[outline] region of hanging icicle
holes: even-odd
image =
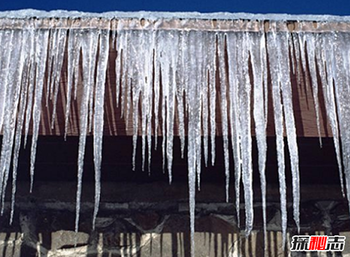
[[[285,243],[287,230],[287,197],[286,172],[292,172],[293,217],[298,230],[300,226],[299,213],[300,194],[298,145],[293,106],[293,92],[291,75],[297,76],[298,87],[302,82],[312,89],[318,135],[321,139],[320,113],[321,97],[325,100],[325,109],[333,136],[343,194],[350,198],[350,134],[349,130],[350,110],[349,106],[350,60],[349,32],[340,33],[334,32],[314,33],[306,23],[299,23],[307,30],[299,33],[289,31],[285,15],[278,22],[274,16],[266,27],[268,17],[244,15],[247,20],[245,25],[234,15],[221,17],[222,27],[198,29],[198,25],[189,21],[178,22],[179,28],[168,29],[175,17],[157,13],[149,19],[134,18],[121,13],[92,16],[63,18],[59,15],[70,17],[70,13],[51,14],[58,19],[46,19],[45,12],[0,12],[0,117],[0,128],[2,132],[2,145],[0,159],[0,178],[1,214],[4,209],[5,194],[12,166],[12,195],[10,223],[14,214],[17,170],[22,136],[26,147],[27,137],[31,133],[30,182],[30,192],[33,188],[36,151],[42,109],[52,108],[51,128],[58,122],[58,98],[65,94],[64,109],[64,136],[69,135],[72,102],[78,102],[79,136],[75,231],[79,230],[79,224],[86,137],[92,134],[95,175],[95,197],[92,227],[94,228],[99,206],[101,190],[101,170],[104,127],[104,105],[106,82],[109,64],[115,63],[116,103],[126,124],[133,125],[128,133],[133,136],[132,167],[136,169],[137,139],[141,138],[142,170],[146,168],[151,172],[151,151],[161,139],[164,172],[168,172],[170,184],[172,179],[174,137],[179,136],[181,144],[181,157],[187,157],[188,173],[191,244],[191,255],[195,256],[194,234],[195,230],[195,196],[200,187],[202,163],[214,165],[217,152],[222,151],[224,156],[225,188],[226,200],[230,202],[229,185],[233,181],[235,192],[234,199],[239,227],[241,205],[240,200],[241,182],[244,199],[246,236],[252,231],[254,222],[253,181],[253,172],[259,172],[262,198],[263,228],[266,236],[266,178],[268,99],[272,100],[272,115],[275,129],[283,239]],[[258,158],[257,170],[253,169],[252,143],[253,135],[257,140]],[[223,149],[215,149],[217,134],[223,138]],[[185,19],[192,16],[210,19],[215,16],[178,14]],[[285,143],[291,159],[285,161]],[[290,162],[291,171],[286,170],[286,161]],[[26,18],[32,14],[39,19]],[[306,21],[313,17],[303,16]],[[77,96],[78,89],[82,95]]]

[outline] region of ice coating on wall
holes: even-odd
[[[245,217],[245,234],[249,235],[254,225],[253,172],[259,172],[261,189],[264,230],[266,234],[266,175],[268,100],[272,101],[275,132],[280,193],[283,240],[286,236],[287,220],[286,172],[292,174],[293,216],[297,229],[300,225],[299,214],[300,191],[298,149],[293,106],[291,74],[297,74],[299,82],[302,68],[312,85],[318,128],[319,130],[319,93],[323,94],[327,116],[333,135],[340,175],[341,184],[346,184],[343,190],[349,200],[350,170],[349,161],[350,141],[349,126],[350,114],[348,102],[350,77],[349,70],[349,33],[336,33],[288,32],[287,23],[282,21],[270,22],[269,29],[265,31],[264,20],[259,21],[256,31],[231,31],[168,29],[147,28],[143,29],[129,29],[121,20],[117,23],[107,18],[92,22],[99,28],[86,29],[67,24],[63,27],[55,28],[53,20],[47,20],[46,28],[37,27],[40,20],[24,19],[21,29],[10,29],[8,21],[6,28],[0,30],[0,125],[3,136],[0,160],[0,193],[3,213],[5,194],[12,166],[12,189],[11,222],[13,217],[16,188],[16,175],[21,145],[21,134],[26,145],[27,134],[32,134],[30,171],[32,191],[34,179],[36,147],[42,110],[52,103],[53,108],[52,125],[57,121],[56,113],[61,81],[65,81],[65,135],[70,121],[70,104],[76,100],[78,86],[82,93],[79,103],[79,148],[77,166],[76,216],[75,231],[79,230],[79,217],[86,138],[91,132],[93,136],[95,179],[95,205],[92,223],[94,227],[100,201],[105,92],[109,61],[115,63],[116,89],[115,102],[127,124],[132,124],[133,152],[130,159],[135,170],[137,139],[141,138],[142,168],[150,172],[151,150],[160,139],[163,158],[163,168],[169,175],[169,183],[172,183],[173,143],[176,126],[181,143],[181,155],[188,160],[188,175],[192,256],[195,256],[194,238],[195,226],[195,195],[200,186],[202,159],[206,165],[215,165],[215,157],[217,153],[223,154],[226,178],[225,192],[227,201],[234,199],[237,215],[237,221],[240,226],[240,188],[242,182]],[[256,136],[258,153],[258,167],[253,169],[252,156],[252,136]],[[215,149],[216,134],[222,135],[223,149]],[[228,195],[231,183],[235,190],[235,196]],[[286,170],[286,161],[290,162],[291,170]],[[290,160],[285,159],[285,150],[289,152]],[[67,73],[62,72],[65,64]]]

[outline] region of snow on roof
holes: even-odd
[[[302,15],[280,14],[263,14],[241,13],[234,13],[222,12],[210,13],[188,12],[151,12],[147,11],[129,12],[123,12],[117,11],[100,13],[96,13],[73,11],[59,10],[49,11],[45,11],[30,9],[22,9],[24,10],[6,11],[0,12],[0,18],[12,18],[16,19],[39,18],[104,18],[108,19],[129,18],[133,18],[153,20],[162,19],[206,19],[229,20],[259,20],[282,21],[307,21],[330,22],[328,21],[337,22],[350,22],[350,16],[319,15]]]

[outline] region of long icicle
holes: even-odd
[[[48,31],[41,31],[37,34],[36,43],[35,41],[36,49],[36,53],[35,60],[36,71],[35,76],[36,80],[34,94],[34,99],[32,115],[33,125],[33,131],[31,147],[30,168],[30,192],[32,192],[34,179],[34,169],[36,154],[36,149],[39,132],[40,116],[41,118],[42,97],[44,82],[45,71],[46,65],[47,51],[46,47],[48,42]]]
[[[98,62],[97,63],[97,74],[95,91],[94,98],[94,125],[93,123],[94,131],[93,137],[94,155],[95,181],[95,200],[93,218],[93,229],[95,228],[96,218],[98,212],[100,199],[101,189],[100,181],[101,173],[102,151],[103,130],[104,120],[104,108],[105,84],[107,68],[108,57],[109,49],[109,35],[108,31],[104,31],[100,33]]]
[[[278,36],[276,32],[272,32],[267,35],[268,43],[268,49],[270,65],[270,70],[272,85],[272,95],[274,110],[274,114],[276,137],[277,158],[278,162],[278,170],[280,190],[281,215],[282,217],[282,234],[283,248],[286,241],[287,215],[287,205],[286,192],[285,169],[284,140],[283,135],[283,109],[281,95],[281,87],[282,79],[280,73],[279,65],[283,60],[280,59],[280,53],[277,52],[279,42],[278,41]],[[271,26],[275,25],[274,22]]]
[[[264,82],[263,63],[266,61],[260,57],[262,56],[261,52],[265,49],[260,45],[265,45],[265,42],[261,42],[261,34],[251,34],[249,38],[250,40],[249,44],[251,57],[252,69],[254,82],[253,99],[253,112],[255,127],[255,132],[258,149],[259,156],[258,157],[258,163],[260,178],[261,189],[262,209],[263,221],[264,239],[266,240],[267,236],[266,231],[266,177],[265,173],[267,152],[266,131],[266,123],[267,116],[260,110],[264,110]]]
[[[80,109],[79,121],[80,127],[78,157],[78,167],[76,205],[75,232],[79,231],[78,230],[79,222],[80,206],[82,186],[82,181],[84,161],[85,149],[87,132],[88,128],[88,112],[90,96],[90,92],[93,88],[94,78],[95,72],[95,63],[97,51],[98,32],[94,31],[89,32],[91,33],[83,33],[79,34],[81,42],[82,48],[81,47],[83,62],[82,70],[83,76],[83,91]]]

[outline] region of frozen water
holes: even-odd
[[[104,126],[104,106],[106,79],[109,62],[115,62],[116,86],[115,101],[126,124],[132,124],[133,146],[131,161],[136,170],[137,139],[141,136],[141,168],[151,170],[151,151],[161,139],[164,172],[168,172],[170,184],[173,180],[172,171],[174,154],[187,158],[191,241],[191,254],[195,256],[194,236],[195,226],[195,196],[200,187],[202,165],[215,165],[217,154],[223,155],[226,188],[222,192],[230,202],[229,185],[233,181],[235,192],[234,199],[239,226],[241,205],[240,196],[242,189],[244,201],[246,235],[250,234],[254,224],[253,191],[253,172],[259,172],[261,189],[264,231],[266,235],[266,177],[268,102],[270,98],[275,128],[283,239],[287,232],[286,161],[290,162],[292,182],[293,216],[298,230],[300,225],[299,214],[300,191],[298,147],[293,106],[293,92],[291,74],[298,77],[298,85],[305,82],[312,90],[318,134],[321,135],[320,116],[320,94],[325,101],[324,105],[333,136],[343,194],[350,198],[350,133],[349,129],[350,109],[348,104],[350,75],[350,58],[349,33],[334,33],[288,32],[286,20],[350,21],[349,17],[230,14],[166,13],[123,13],[87,14],[61,11],[47,12],[25,10],[16,12],[1,12],[0,18],[24,18],[23,27],[19,29],[0,29],[0,128],[3,134],[0,161],[0,193],[3,212],[6,189],[12,168],[12,180],[11,223],[14,210],[17,171],[22,135],[26,147],[27,137],[31,133],[30,192],[33,188],[35,160],[42,108],[52,106],[51,126],[57,119],[59,96],[65,95],[64,109],[65,135],[69,132],[71,116],[71,105],[75,100],[79,105],[79,142],[77,168],[77,183],[75,231],[78,231],[86,139],[87,135],[92,134],[95,175],[95,200],[93,218],[94,228],[101,195],[101,172]],[[153,28],[132,30],[124,27],[126,20],[115,21],[115,18],[144,18],[157,20],[177,18],[202,19],[208,18],[227,19],[238,19],[242,18],[260,20],[258,29],[254,32],[241,31],[171,30]],[[90,21],[95,26],[114,29],[89,29],[73,27],[56,28],[53,20],[47,20],[49,29],[37,29],[39,19],[26,19],[29,17],[86,17],[103,17],[107,19]],[[258,167],[253,169],[252,136],[256,137],[258,153]],[[174,138],[178,134],[180,139],[180,153],[173,153]],[[215,149],[217,134],[222,135],[223,149]],[[265,31],[265,20],[270,20],[269,31]],[[289,151],[290,161],[285,158],[285,147]],[[301,79],[301,68],[307,77]],[[276,27],[285,28],[284,32],[277,31]],[[82,95],[77,96],[78,89]]]

